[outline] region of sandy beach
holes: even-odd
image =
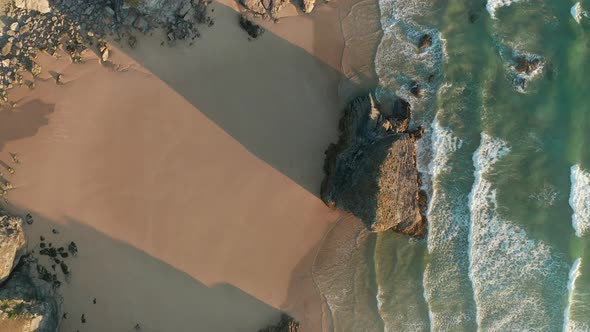
[[[27,228],[30,250],[35,250],[41,235],[58,246],[76,240],[81,253],[71,262],[72,280],[61,288],[68,317],[62,321],[61,331],[131,331],[137,323],[143,331],[254,331],[277,320],[283,310],[301,322],[303,331],[322,331],[322,301],[311,278],[311,267],[322,238],[342,215],[325,207],[318,196],[325,147],[336,139],[337,125],[343,100],[338,87],[349,83],[341,67],[345,47],[340,25],[341,13],[335,3],[319,7],[312,15],[283,18],[279,24],[264,23],[268,30],[260,40],[250,41],[237,24],[237,14],[230,4],[214,3],[216,24],[193,45],[160,46],[161,36],[140,36],[137,49],[114,45],[111,65],[101,65],[93,54],[87,56],[83,65],[71,64],[65,55],[59,61],[44,54],[38,59],[45,70],[33,91],[23,87],[10,92],[16,107],[0,111],[1,160],[10,161],[9,152],[17,152],[21,161],[10,179],[16,187],[8,194],[8,209],[23,214],[32,213],[35,223]],[[62,72],[64,85],[56,85],[50,75]],[[86,324],[79,320],[85,313]]]

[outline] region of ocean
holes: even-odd
[[[372,234],[360,227],[346,227],[344,220],[327,236],[318,258],[337,253],[341,258],[319,259],[314,268],[314,279],[327,302],[327,313],[334,331],[590,331],[590,185],[590,1],[542,0],[379,0],[383,36],[373,61],[380,84],[376,94],[379,101],[401,96],[412,104],[414,125],[426,128],[426,135],[418,144],[418,167],[429,196],[428,209],[429,231],[426,240],[415,240],[390,232]],[[432,45],[419,51],[416,45],[425,33],[432,37]],[[423,91],[421,98],[413,96],[410,89],[418,81]]]

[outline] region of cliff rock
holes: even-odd
[[[321,187],[321,198],[328,206],[349,212],[361,219],[371,231],[381,232],[389,229],[415,237],[423,237],[426,233],[426,219],[422,214],[421,208],[424,204],[424,197],[420,190],[420,180],[416,165],[416,155],[415,140],[421,135],[421,129],[409,131],[410,117],[411,112],[409,103],[402,99],[398,99],[388,114],[384,114],[370,95],[357,98],[348,105],[339,124],[340,134],[338,142],[330,145],[326,152],[326,158],[324,166],[325,177]]]
[[[49,284],[34,277],[32,267],[36,264],[32,261],[27,261],[24,256],[21,261],[17,266],[10,276],[0,287],[0,331],[39,332],[56,332],[59,325],[60,311],[60,307],[53,290]]]
[[[21,256],[25,253],[25,246],[26,242],[23,230],[23,223],[21,218],[2,215],[4,216],[0,216],[0,284],[6,280],[13,269],[19,261]]]

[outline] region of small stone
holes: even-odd
[[[52,229],[52,233],[54,234],[58,234],[60,232],[58,230],[54,229]]]
[[[11,42],[8,42],[2,47],[1,52],[3,56],[7,56],[11,51],[13,46]]]
[[[95,297],[93,300],[93,304],[96,304],[97,302]]]
[[[76,243],[72,241],[68,246],[68,251],[74,256],[76,256],[78,252],[78,249]]]
[[[15,22],[10,25],[10,30],[13,31],[18,32],[19,30],[19,23],[17,22]]]
[[[81,321],[83,324],[87,322],[86,321],[85,314],[82,314],[81,319]]]
[[[128,40],[128,44],[131,48],[135,48],[137,44],[137,38],[134,36],[129,36]]]

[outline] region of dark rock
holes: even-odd
[[[432,44],[432,38],[430,35],[426,34],[425,34],[419,39],[418,44],[418,51],[420,51],[431,46]]]
[[[242,28],[243,29],[247,32],[250,37],[255,38],[256,38],[263,34],[265,30],[260,26],[247,19],[245,16],[241,15],[239,17],[239,23]]]
[[[258,332],[300,332],[300,326],[298,322],[293,319],[293,318],[286,314],[282,314],[280,321],[276,325],[272,325],[265,328],[259,330]]]
[[[76,256],[78,252],[78,248],[75,242],[72,241],[68,246],[68,252],[74,256]]]
[[[86,321],[85,314],[82,314],[81,319],[81,323],[84,323],[82,324],[86,323]]]
[[[363,221],[371,231],[378,232],[385,231],[389,229],[415,237],[423,237],[426,233],[426,220],[422,217],[419,200],[420,182],[416,164],[416,149],[415,144],[416,136],[408,132],[411,112],[410,104],[401,98],[396,101],[389,117],[384,115],[371,96],[363,96],[352,101],[345,110],[339,126],[340,136],[337,144],[331,144],[327,151],[324,165],[325,177],[321,186],[321,198],[328,206],[338,208],[353,214]]]
[[[413,81],[410,86],[410,92],[416,97],[421,97],[422,94],[421,93],[422,91],[420,83]]]
[[[528,59],[523,56],[519,56],[521,57],[516,58],[516,61],[515,70],[522,73],[530,74],[538,68],[540,64],[540,60],[535,58],[536,59]]]

